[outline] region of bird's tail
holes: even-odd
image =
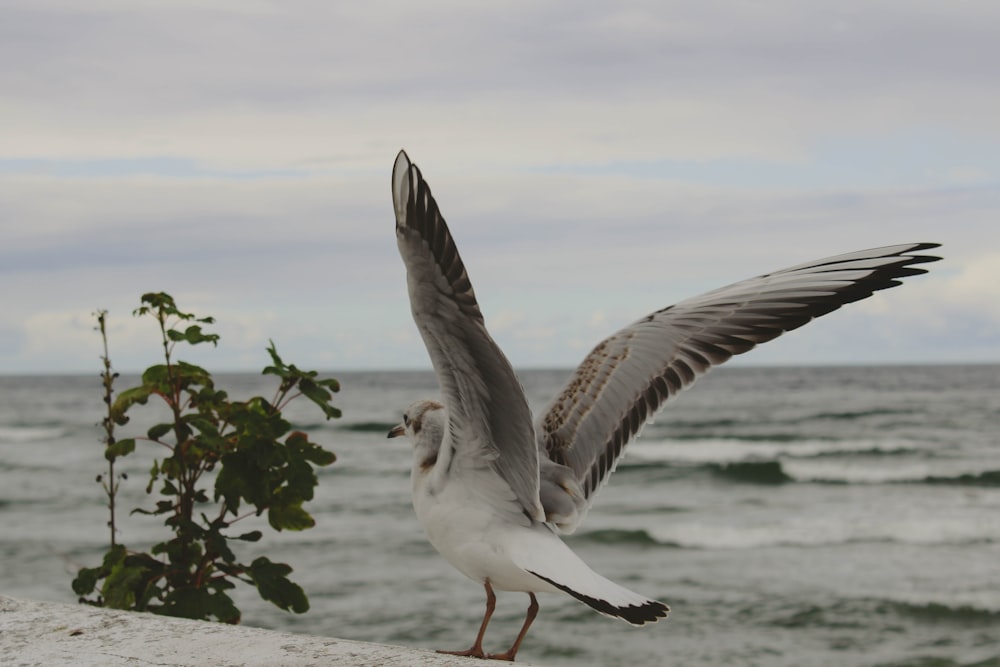
[[[601,613],[637,625],[655,622],[669,615],[670,607],[664,603],[646,598],[634,592],[624,588],[594,573],[591,573],[602,581],[601,592],[583,592],[538,573],[527,570],[531,573]]]
[[[621,586],[595,572],[549,529],[540,527],[537,532],[520,535],[517,546],[508,553],[519,567],[556,589],[564,592],[603,614],[621,619],[636,626],[657,621],[668,616],[670,609],[668,605],[648,598]]]

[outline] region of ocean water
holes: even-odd
[[[521,660],[550,665],[700,665],[947,667],[1000,665],[1000,366],[866,368],[721,368],[669,404],[631,447],[578,533],[566,540],[592,567],[615,581],[672,605],[670,620],[638,629],[602,616],[564,595],[540,595],[541,611],[521,650]],[[340,457],[334,465],[321,471],[312,530],[268,535],[245,552],[249,558],[259,552],[291,564],[313,607],[304,616],[281,612],[244,587],[236,596],[246,624],[290,631],[432,648],[464,649],[472,643],[483,611],[483,589],[453,570],[424,540],[409,502],[409,448],[404,439],[385,439],[409,402],[437,394],[432,373],[341,373],[343,419],[326,422],[303,402],[286,414]],[[105,470],[98,428],[102,407],[97,373],[90,377],[0,377],[0,594],[72,603],[71,579],[76,568],[96,564],[107,545],[105,498],[94,478]],[[502,592],[487,637],[487,650],[505,650],[520,626],[528,596]],[[129,474],[119,502],[125,509],[153,504],[143,489],[154,452],[141,449],[118,465]],[[520,376],[534,408],[542,406],[568,376],[568,371],[526,371]],[[157,520],[137,515],[121,518],[120,542],[144,549],[163,532]],[[271,391],[268,377],[237,375],[217,377],[235,398]],[[142,432],[160,416],[151,409],[119,433]],[[118,389],[129,387],[135,378],[123,377]]]

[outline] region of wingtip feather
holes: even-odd
[[[412,181],[411,172],[415,167],[404,150],[400,150],[393,165],[391,184],[393,202],[397,227],[403,225],[405,220],[407,205],[412,193]]]

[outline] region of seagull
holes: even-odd
[[[387,437],[406,436],[414,448],[411,475],[413,508],[431,544],[451,565],[486,589],[486,610],[471,648],[440,653],[513,661],[539,609],[536,592],[564,592],[602,614],[639,626],[669,615],[668,605],[627,589],[594,572],[558,536],[576,530],[628,445],[662,405],[713,367],[842,306],[899,284],[901,278],[927,272],[914,266],[941,258],[918,253],[940,244],[912,243],[860,251],[802,264],[733,284],[653,312],[600,341],[535,421],[510,363],[488,332],[465,265],[421,170],[400,150],[391,175],[398,247],[405,265],[412,314],[427,349],[441,389],[441,400],[421,400],[410,405]],[[527,593],[531,600],[522,626],[509,650],[487,655],[482,642],[496,602],[495,590]]]

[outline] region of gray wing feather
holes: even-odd
[[[919,243],[872,249],[806,263],[739,282],[665,308],[623,328],[597,345],[574,373],[565,387],[541,414],[536,425],[537,444],[544,457],[573,471],[583,497],[580,514],[572,521],[559,525],[566,533],[573,530],[616,465],[626,445],[638,435],[643,425],[671,398],[711,368],[844,305],[870,296],[873,292],[899,285],[901,278],[926,272],[912,265],[935,261],[940,258],[916,254],[939,244]]]
[[[473,466],[487,465],[508,484],[526,514],[535,521],[543,518],[539,497],[539,463],[530,409],[511,365],[488,333],[468,275],[449,230],[419,169],[400,151],[393,169],[392,185],[398,247],[405,264],[412,314],[428,351],[441,388],[456,457]]]

